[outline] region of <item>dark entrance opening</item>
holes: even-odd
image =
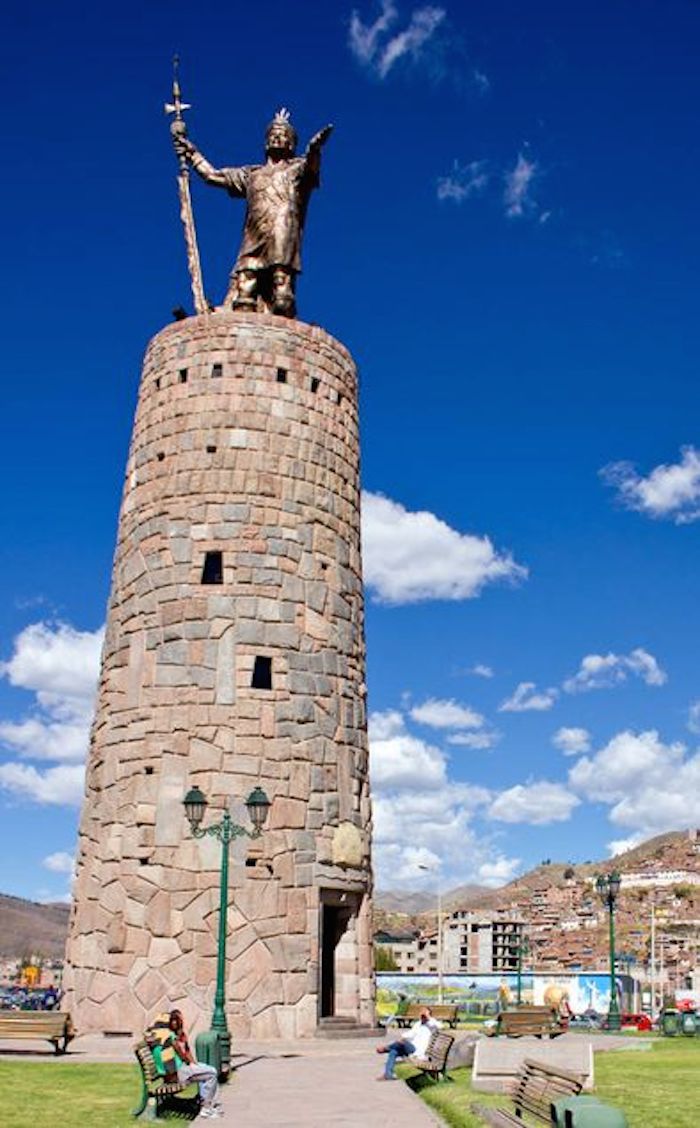
[[[336,905],[322,904],[322,925],[320,1013],[320,1018],[331,1017],[335,1014],[335,949],[342,930],[339,930],[339,918],[340,910]]]

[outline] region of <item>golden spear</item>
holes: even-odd
[[[179,156],[178,186],[181,217],[184,229],[188,264],[196,314],[208,313],[209,306],[204,294],[201,266],[196,235],[189,183],[189,168],[185,154]],[[182,102],[178,75],[179,58],[176,54],[173,60],[173,102],[165,104],[165,114],[175,114],[170,133],[174,136],[186,136],[186,124],[182,115],[192,105]]]

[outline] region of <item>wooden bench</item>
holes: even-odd
[[[47,1040],[52,1043],[56,1054],[64,1054],[70,1041],[76,1036],[70,1016],[67,1012],[13,1011],[0,1011],[0,1039],[32,1039]]]
[[[430,1007],[433,1018],[446,1023],[452,1028],[456,1028],[458,1016],[458,1004],[435,1004]],[[399,1027],[406,1028],[419,1020],[421,1013],[425,1008],[426,1004],[410,1004],[404,1013],[396,1016],[394,1020]]]
[[[549,1006],[524,1006],[517,1009],[502,1011],[498,1017],[494,1033],[516,1038],[526,1035],[534,1035],[540,1038],[544,1035],[553,1038],[563,1033],[564,1029],[555,1012]]]
[[[510,1093],[515,1107],[514,1113],[504,1109],[496,1109],[472,1103],[471,1111],[494,1128],[507,1128],[514,1125],[523,1128],[523,1116],[526,1112],[539,1121],[548,1124],[553,1124],[553,1104],[563,1097],[579,1095],[583,1086],[583,1077],[579,1074],[561,1069],[533,1059],[525,1059]]]
[[[424,1072],[435,1081],[447,1080],[447,1059],[454,1040],[454,1036],[435,1030],[432,1034],[424,1055],[420,1056],[411,1056],[400,1060]]]
[[[199,1106],[199,1092],[196,1083],[181,1084],[177,1079],[169,1081],[159,1072],[151,1048],[146,1041],[141,1041],[133,1048],[141,1071],[142,1091],[139,1106],[131,1113],[135,1117],[143,1117],[144,1121],[158,1119],[158,1113],[170,1098],[195,1086],[197,1092],[192,1097],[193,1105],[196,1101],[197,1111]]]

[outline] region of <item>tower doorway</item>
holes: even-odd
[[[333,890],[320,890],[320,924],[319,1019],[338,1017],[357,1019],[359,1014],[358,952],[356,923],[359,900],[356,894],[348,894]]]

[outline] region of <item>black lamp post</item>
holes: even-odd
[[[609,915],[610,982],[610,998],[607,1022],[608,1029],[619,1030],[621,1025],[615,975],[616,962],[615,947],[615,935],[614,920],[615,904],[618,897],[621,885],[621,876],[617,871],[613,871],[605,875],[599,874],[596,879],[596,890],[603,904],[607,907]]]
[[[220,822],[205,828],[200,827],[208,804],[206,798],[200,789],[194,785],[186,795],[183,802],[192,833],[195,838],[210,836],[216,837],[222,844],[220,880],[220,897],[215,1002],[210,1029],[218,1035],[220,1051],[220,1071],[225,1077],[230,1069],[230,1038],[225,1011],[225,987],[228,887],[229,845],[234,838],[244,836],[255,838],[260,836],[271,804],[262,788],[256,787],[251,793],[245,803],[252,825],[252,831],[234,823],[226,809]]]

